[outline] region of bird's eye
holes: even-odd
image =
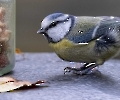
[[[54,27],[60,22],[58,21],[54,22],[52,22],[49,27],[50,28]]]
[[[56,26],[58,24],[56,22],[52,22],[51,24],[52,26]]]

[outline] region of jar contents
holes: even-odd
[[[4,67],[6,67],[6,65],[8,65],[10,63],[8,58],[8,54],[10,51],[9,38],[10,40],[11,31],[9,30],[8,29],[7,25],[5,23],[5,19],[4,21],[5,15],[5,8],[1,7],[0,8],[0,69]]]

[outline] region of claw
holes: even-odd
[[[64,74],[72,72],[73,73],[79,75],[85,75],[90,74],[96,71],[98,67],[95,67],[98,65],[94,63],[89,63],[91,64],[86,64],[79,68],[66,67],[64,70]]]
[[[64,74],[69,73],[73,70],[72,69],[71,67],[66,67],[64,70]]]

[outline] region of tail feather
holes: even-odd
[[[110,42],[116,46],[120,46],[120,22],[119,22],[117,23],[116,24],[113,29],[108,29],[111,31],[107,34],[107,38],[112,41]]]

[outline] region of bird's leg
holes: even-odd
[[[80,68],[76,68],[66,67],[64,70],[64,74],[71,72],[76,73],[74,74],[84,75],[92,73],[97,67],[98,65],[94,63],[87,63],[85,64],[81,67]]]

